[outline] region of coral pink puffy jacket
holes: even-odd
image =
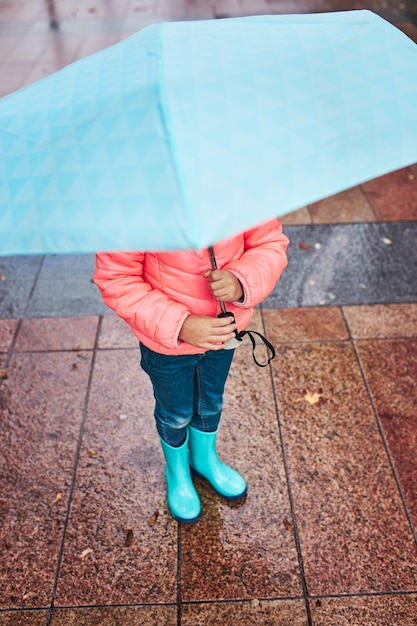
[[[149,348],[160,353],[174,355],[201,353],[205,351],[180,340],[178,335],[186,317],[192,313],[216,317],[220,310],[219,302],[214,298],[203,274],[212,268],[208,248],[199,251],[151,252],[129,252],[97,253],[96,260],[95,282],[101,291],[104,302],[130,325],[135,336]],[[226,269],[234,273],[241,283],[244,291],[244,300],[240,303],[226,303],[227,309],[235,314],[238,330],[243,330],[252,318],[253,308],[271,292],[287,264],[286,252],[288,241],[278,220],[274,219],[243,233],[224,240],[213,246],[218,269]]]

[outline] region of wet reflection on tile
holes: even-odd
[[[182,605],[182,626],[217,626],[221,625],[257,626],[307,626],[307,620],[305,606],[303,600],[286,600],[266,601],[254,599],[248,602],[242,602],[186,604]]]
[[[51,626],[136,626],[140,625],[171,626],[177,626],[177,610],[176,606],[146,606],[142,607],[123,607],[101,608],[60,609],[54,610]]]
[[[417,594],[401,595],[390,596],[335,598],[325,598],[310,601],[313,623],[322,626],[352,626],[376,626],[387,625],[415,626],[417,611]]]
[[[357,341],[357,347],[384,431],[415,527],[417,529],[417,367],[417,339],[401,340]]]
[[[308,589],[311,594],[331,594],[414,589],[417,583],[416,548],[397,487],[352,348],[347,342],[278,347],[279,357],[273,364],[286,449]]]
[[[253,365],[250,347],[241,347],[236,352],[226,391],[224,412],[219,433],[218,450],[222,459],[233,466],[244,475],[248,483],[248,494],[242,502],[229,503],[216,494],[204,481],[196,479],[196,487],[201,496],[203,512],[202,518],[195,524],[182,526],[182,600],[191,601],[287,596],[295,596],[301,593],[298,576],[298,564],[292,528],[291,517],[269,372]]]
[[[56,599],[56,606],[81,605],[135,604],[143,602],[176,602],[177,552],[177,524],[168,513],[165,500],[164,464],[153,420],[153,397],[150,383],[139,367],[139,349],[134,350],[98,351],[77,476]]]

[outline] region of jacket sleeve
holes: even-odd
[[[133,331],[137,331],[161,345],[170,348],[175,348],[180,345],[178,335],[185,319],[190,313],[186,306],[172,300],[161,291],[153,287],[143,279],[143,264],[145,256],[144,252],[117,252],[113,253],[97,253],[96,258],[96,269],[94,277],[94,281],[100,290],[105,304],[130,325]]]
[[[277,219],[273,219],[244,233],[244,244],[245,250],[241,258],[229,264],[226,269],[232,271],[241,283],[244,291],[244,299],[242,303],[234,302],[237,307],[250,308],[259,304],[268,296],[275,286],[288,262],[286,252],[289,242],[288,238],[283,234],[282,225]]]

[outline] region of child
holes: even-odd
[[[206,479],[217,492],[227,499],[237,499],[244,496],[247,488],[244,479],[233,469],[220,461],[216,452],[216,440],[221,413],[223,392],[233,356],[233,349],[225,349],[225,343],[246,327],[252,316],[253,308],[271,292],[287,264],[286,252],[288,241],[278,220],[273,219],[244,233],[226,239],[213,246],[218,269],[213,270],[209,250],[164,252],[121,252],[97,254],[95,279],[105,303],[129,324],[140,343],[142,367],[152,381],[155,399],[154,417],[166,462],[165,471],[170,512],[179,522],[192,522],[199,518],[201,511],[200,501],[191,479],[190,470]],[[228,303],[227,308],[236,318],[217,317],[220,311],[220,303]]]

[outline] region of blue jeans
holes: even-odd
[[[208,351],[204,354],[171,356],[157,353],[140,343],[141,355],[141,366],[151,379],[156,403],[154,413],[157,430],[161,438],[169,444],[176,447],[182,445],[186,437],[186,427],[190,425],[203,432],[213,432],[217,430],[222,410],[224,388],[235,350]]]

